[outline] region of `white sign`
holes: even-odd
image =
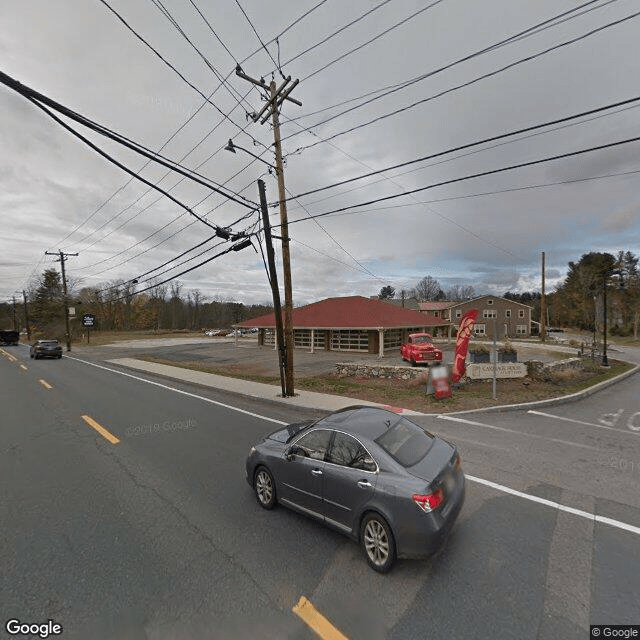
[[[527,366],[523,363],[496,363],[496,378],[516,378],[525,377],[527,373]],[[493,379],[494,363],[474,363],[467,366],[466,371],[466,375],[473,379]]]

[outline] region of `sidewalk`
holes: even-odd
[[[294,397],[282,397],[280,386],[266,384],[156,363],[129,358],[110,359],[107,362],[139,371],[230,392],[291,406],[330,412],[354,405],[364,405],[382,408],[405,415],[421,416],[438,414],[427,414],[408,409],[341,396],[337,396],[298,389]],[[631,370],[618,376],[595,385],[580,392],[566,396],[516,405],[504,405],[464,411],[456,413],[468,413],[538,408],[571,402],[590,395],[604,388],[612,385],[634,374],[640,369],[638,365]]]
[[[291,406],[326,411],[335,411],[353,405],[364,405],[382,408],[406,415],[425,415],[425,414],[407,409],[340,396],[336,396],[303,390],[298,390],[294,397],[282,398],[280,386],[261,383],[176,367],[129,358],[118,358],[109,360],[107,362],[139,371],[153,374],[234,393],[245,395]]]

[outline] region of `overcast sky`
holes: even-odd
[[[108,0],[111,7],[195,88],[173,71],[100,0],[0,2],[0,71],[91,119],[151,149],[162,153],[253,203],[258,201],[257,178],[265,179],[269,202],[277,200],[277,182],[266,166],[240,150],[235,155],[223,150],[229,140],[272,163],[273,128],[248,120],[246,113],[262,109],[261,91],[235,75],[237,61],[249,76],[282,82],[281,72],[301,81],[292,94],[303,107],[285,101],[281,115],[286,188],[291,196],[484,139],[640,96],[640,21],[638,0],[596,0],[561,22],[438,72],[443,68],[582,4],[573,0],[446,0],[423,2],[406,0],[298,1]],[[640,251],[640,142],[436,187],[317,218],[309,217],[475,174],[640,136],[640,101],[626,107],[458,152],[294,199],[289,204],[294,304],[301,305],[333,295],[376,295],[385,284],[406,290],[427,274],[437,279],[444,290],[454,284],[472,284],[478,293],[539,290],[541,251],[546,252],[548,290],[565,276],[567,263],[590,251]],[[196,251],[210,251],[179,267],[145,274],[206,239],[213,231],[182,208],[109,163],[12,89],[0,85],[0,207],[1,213],[0,300],[7,301],[49,267],[60,267],[45,250],[80,254],[67,260],[68,275],[82,288],[140,277],[140,289],[150,277],[165,279],[230,246],[210,242]],[[257,213],[160,167],[107,139],[73,125],[97,145],[149,181],[157,183],[212,224],[232,227],[234,231],[256,231]],[[270,294],[261,255],[250,248],[221,257],[179,278],[185,290],[199,289],[206,298],[268,303]],[[399,90],[377,100],[382,89],[399,85]],[[279,224],[278,209],[271,208],[272,225]],[[403,82],[425,75],[430,76],[403,88]]]

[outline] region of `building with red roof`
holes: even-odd
[[[295,346],[330,351],[357,351],[384,354],[384,349],[398,348],[410,333],[428,332],[438,327],[448,327],[449,322],[440,318],[409,309],[401,308],[376,299],[371,299],[360,296],[353,296],[327,299],[294,309],[292,313]],[[262,316],[234,325],[240,329],[259,328],[259,345],[273,345],[275,340],[275,313]]]

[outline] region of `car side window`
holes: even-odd
[[[291,453],[317,460],[324,461],[328,450],[331,436],[331,431],[322,429],[318,429],[304,435],[292,446]]]
[[[376,471],[376,465],[366,449],[354,438],[344,433],[337,432],[328,458],[328,462],[339,465],[367,471]]]

